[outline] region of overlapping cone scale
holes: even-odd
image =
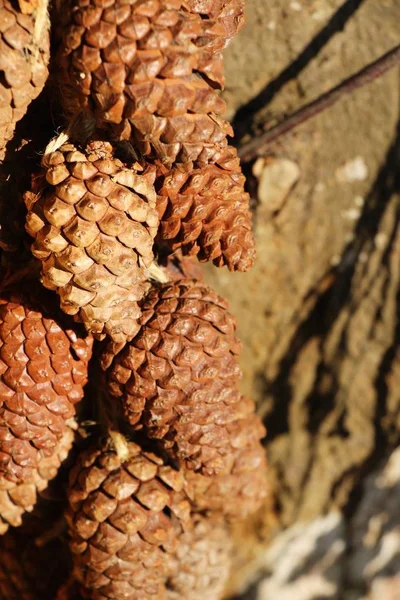
[[[166,246],[173,252],[179,249],[186,255],[193,255],[203,262],[212,260],[217,267],[227,266],[231,270],[247,271],[253,264],[255,256],[255,244],[252,232],[252,218],[249,206],[249,195],[244,188],[245,179],[241,171],[235,148],[227,147],[220,155],[215,164],[208,164],[200,168],[193,169],[191,165],[176,166],[170,169],[159,167],[159,175],[156,183],[158,195],[157,206],[160,222],[157,240],[160,246]]]
[[[156,197],[154,187],[155,169],[149,165],[144,171],[137,163],[128,166],[115,157],[113,148],[108,142],[92,141],[82,152],[68,142],[55,151],[46,153],[42,161],[43,177],[37,179],[33,190],[24,196],[28,210],[27,231],[35,240],[32,249],[33,254],[42,261],[42,283],[59,294],[62,309],[83,322],[87,330],[100,340],[108,335],[116,342],[124,342],[138,332],[137,319],[140,314],[138,303],[148,289],[146,270],[153,262],[153,242],[158,226],[158,219],[155,207]]]
[[[254,439],[251,446],[237,449],[232,456],[229,472],[213,477],[208,477],[192,471],[186,471],[186,490],[191,500],[194,511],[199,511],[212,516],[220,515],[233,522],[247,517],[258,510],[269,495],[267,475],[267,465],[265,451],[260,442]],[[263,428],[259,420],[259,437],[263,436]]]
[[[91,448],[80,456],[76,465],[71,472],[68,494],[69,506],[67,513],[70,537],[70,546],[74,556],[75,576],[84,588],[87,596],[95,600],[106,599],[138,598],[145,600],[166,599],[165,581],[169,571],[169,554],[177,546],[177,522],[184,523],[189,520],[190,506],[182,491],[184,483],[182,474],[163,464],[162,460],[154,454],[144,451],[136,444],[126,441],[117,433],[115,448],[110,440],[101,446]]]
[[[171,558],[171,573],[167,581],[167,600],[220,600],[223,596],[223,592],[228,579],[231,565],[230,555],[232,544],[226,525],[223,521],[218,521],[199,515],[193,515],[193,527],[189,530],[182,533],[179,538],[177,547]]]
[[[125,119],[135,119],[145,113],[163,115],[179,114],[189,110],[197,112],[222,112],[224,103],[200,77],[193,79],[193,73],[200,73],[222,88],[223,83],[221,51],[243,24],[243,0],[203,3],[181,0],[137,0],[127,3],[122,0],[103,2],[96,0],[70,0],[59,4],[63,12],[60,50],[56,60],[56,74],[61,90],[60,96],[67,115],[73,116],[81,110],[87,110],[95,116],[98,127],[106,122],[120,123]]]
[[[16,527],[21,525],[24,514],[33,510],[38,498],[38,493],[43,491],[57,474],[61,465],[68,455],[73,443],[74,434],[72,427],[66,427],[63,437],[56,443],[51,454],[42,450],[35,453],[35,466],[24,467],[23,475],[19,480],[11,479],[8,474],[10,466],[0,467],[0,534],[5,533],[10,526]],[[13,446],[14,438],[8,446]],[[16,442],[16,451],[20,450]],[[23,458],[17,455],[16,459]]]
[[[219,23],[223,22],[226,29],[228,37],[232,37],[244,26],[244,8],[245,4],[244,0],[187,0],[187,4],[192,12],[196,12],[203,15],[203,17],[212,18],[218,17]]]
[[[48,74],[47,66],[49,59],[49,23],[47,13],[47,0],[40,0],[33,2],[22,0],[18,3],[7,0],[0,0],[0,71],[2,75],[0,83],[0,160],[4,159],[5,147],[6,143],[12,138],[16,124],[24,115],[30,102],[37,97],[43,88]]]
[[[158,160],[163,164],[170,167],[175,163],[193,167],[200,167],[216,161],[228,144],[228,136],[234,135],[230,124],[222,118],[214,113],[188,113],[167,117],[151,114],[143,116],[131,121],[127,121],[121,126],[116,126],[113,131],[121,138],[132,139],[144,157],[150,160]]]
[[[239,448],[244,448],[259,440],[263,432],[254,414],[254,404],[241,396],[236,386],[241,375],[237,360],[240,345],[236,337],[236,322],[227,309],[227,303],[203,283],[191,280],[182,280],[153,288],[142,305],[141,329],[137,335],[115,358],[106,375],[108,389],[112,402],[120,402],[126,418],[134,429],[144,429],[149,437],[158,440],[169,455],[184,463],[187,468],[202,472],[207,475],[230,471],[231,455]]]
[[[75,409],[73,405],[83,398],[83,388],[87,379],[87,367],[91,352],[92,340],[75,330],[64,328],[61,323],[48,316],[41,306],[43,299],[33,299],[12,293],[0,299],[0,533],[4,533],[9,525],[19,525],[24,512],[32,509],[36,500],[36,492],[46,488],[49,480],[53,478],[72,445]]]

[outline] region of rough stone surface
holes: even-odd
[[[267,427],[267,453],[275,477],[278,517],[283,527],[314,520],[343,508],[351,515],[360,500],[363,478],[399,441],[399,394],[398,305],[400,234],[398,222],[399,200],[398,160],[399,76],[396,68],[277,141],[267,152],[269,158],[292,161],[299,166],[300,177],[277,211],[265,211],[252,184],[257,257],[254,269],[245,275],[206,270],[206,281],[228,299],[239,324],[239,333],[245,348],[242,360],[244,393],[256,398]],[[245,111],[234,112],[250,99],[256,112],[256,130],[271,125],[286,114],[313,99],[398,44],[399,3],[392,1],[363,0],[305,0],[261,3],[249,0],[247,8],[248,25],[227,51],[227,89],[225,96],[238,138],[249,130]],[[374,577],[375,594],[388,595],[387,584]],[[259,520],[255,526],[254,547],[258,544],[263,527]]]
[[[399,596],[400,544],[400,518],[398,510],[398,499],[400,488],[400,449],[396,449],[366,480],[362,488],[362,499],[353,516],[347,520],[338,512],[332,512],[324,517],[319,517],[308,523],[298,522],[277,536],[266,552],[258,557],[259,576],[250,587],[250,591],[243,597],[247,600],[330,600],[397,600]]]

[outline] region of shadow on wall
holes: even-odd
[[[400,293],[396,262],[400,248],[400,121],[396,135],[383,166],[367,198],[352,241],[345,248],[340,262],[332,271],[332,286],[316,300],[314,308],[293,337],[289,352],[281,362],[278,376],[272,381],[267,381],[263,372],[258,375],[265,396],[272,400],[271,409],[265,418],[270,462],[277,478],[278,492],[277,500],[283,523],[288,526],[298,518],[304,518],[304,506],[315,506],[307,516],[319,516],[334,506],[353,513],[359,498],[357,484],[400,440],[400,424],[397,419],[400,409],[400,396],[390,378],[399,356],[400,324]],[[310,369],[315,372],[310,387],[302,385],[302,379]],[[304,361],[304,356],[312,344],[314,363]],[[296,477],[292,475],[295,460]],[[302,359],[303,372],[298,366]],[[388,397],[392,406],[388,410]],[[306,390],[301,396],[301,386]]]
[[[296,78],[321,51],[334,35],[340,31],[343,30],[349,20],[361,6],[364,0],[346,0],[321,30],[305,47],[298,57],[273,80],[255,97],[248,103],[237,111],[232,124],[235,132],[235,140],[240,140],[244,134],[248,132],[251,127],[253,116],[257,112],[268,105],[279,91],[290,81]]]

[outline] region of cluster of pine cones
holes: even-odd
[[[4,600],[99,599],[219,600],[229,576],[232,522],[245,518],[260,507],[267,493],[265,454],[260,441],[265,433],[252,401],[242,396],[237,386],[241,375],[237,360],[240,344],[226,302],[203,283],[190,256],[235,270],[247,270],[255,259],[249,203],[236,150],[227,143],[232,128],[221,116],[226,107],[218,92],[223,86],[222,51],[244,22],[243,0],[56,0],[50,14],[47,0],[0,0],[0,226],[1,267],[0,302],[0,599]]]

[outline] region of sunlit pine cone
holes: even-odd
[[[16,294],[10,294],[0,300],[0,514],[0,533],[4,533],[9,525],[20,526],[23,513],[33,509],[37,493],[47,487],[49,480],[53,478],[72,445],[75,409],[74,404],[82,399],[87,378],[87,367],[91,352],[92,340],[80,334],[77,328],[73,330],[48,315],[43,306],[43,298],[32,299]]]
[[[48,75],[49,47],[49,22],[47,14],[48,0],[20,0],[14,3],[7,0],[0,0],[0,70],[2,77],[0,84],[0,161],[4,158],[6,144],[13,136],[15,125],[24,115],[30,102],[37,97],[42,90]]]
[[[115,448],[111,440],[102,446],[92,448],[80,455],[71,473],[68,493],[69,507],[66,515],[69,526],[71,548],[75,565],[74,574],[83,587],[88,597],[94,600],[132,598],[143,600],[167,599],[164,583],[170,568],[168,553],[172,552],[176,546],[176,520],[189,521],[191,507],[182,492],[184,483],[182,474],[163,464],[162,460],[153,454],[142,450],[138,445],[124,440],[120,434],[114,434]]]
[[[254,414],[254,404],[241,396],[236,387],[241,375],[237,360],[237,354],[240,346],[235,334],[236,322],[227,310],[227,303],[208,287],[198,281],[183,280],[153,288],[142,305],[141,331],[116,357],[106,374],[111,403],[120,402],[126,418],[134,429],[144,428],[149,437],[158,440],[169,455],[184,463],[190,469],[198,470],[208,475],[229,471],[231,467],[231,455],[239,448],[246,447],[262,437],[263,430]],[[106,354],[103,358],[107,361],[111,358]]]
[[[166,586],[168,600],[220,600],[223,596],[223,592],[229,576],[231,564],[230,556],[232,544],[226,524],[221,521],[217,521],[198,515],[193,515],[194,524],[193,528],[182,533],[178,540],[178,545],[171,558],[171,574],[168,578]]]
[[[146,270],[153,262],[153,240],[159,224],[155,207],[154,168],[148,167],[142,173],[138,164],[129,168],[116,157],[109,142],[93,141],[82,151],[67,143],[57,150],[46,154],[42,160],[43,178],[36,179],[36,188],[24,196],[29,212],[27,218],[27,231],[35,240],[32,249],[33,254],[42,261],[42,283],[59,294],[62,309],[83,322],[87,330],[100,340],[109,335],[115,342],[123,342],[132,338],[138,329],[137,320],[140,314],[138,303],[148,289]]]
[[[180,115],[168,117],[154,115],[147,115],[134,120],[125,122],[123,127],[113,129],[120,137],[132,139],[143,155],[150,160],[157,160],[169,168],[176,163],[190,166],[190,168],[195,168],[205,166],[216,161],[228,144],[228,137],[233,135],[232,127],[227,121],[215,114],[199,113],[188,113]]]
[[[87,110],[94,114],[99,127],[105,122],[120,123],[125,119],[133,119],[146,113],[169,116],[190,110],[197,112],[222,112],[224,104],[202,78],[192,78],[194,72],[203,74],[216,85],[223,86],[221,51],[244,23],[243,0],[208,3],[203,7],[197,2],[182,0],[136,0],[128,4],[120,0],[106,2],[74,0],[56,3],[56,18],[64,23],[57,35],[62,38],[55,68],[55,75],[61,89],[60,94],[67,117],[73,117],[81,110]]]
[[[245,5],[245,0],[186,0],[188,6],[191,12],[203,15],[203,18],[214,19],[218,18],[218,23],[223,25],[228,43],[235,34],[242,29],[245,23],[244,9]]]
[[[0,465],[0,534],[6,533],[10,525],[14,527],[21,525],[24,513],[32,511],[37,500],[37,495],[47,487],[50,480],[55,477],[62,463],[67,457],[73,443],[74,434],[72,429],[73,421],[71,420],[65,430],[63,437],[54,446],[51,454],[42,450],[36,451],[33,464],[28,467],[22,467],[23,471],[18,480],[9,474],[11,469],[9,465]],[[12,439],[8,446],[19,450],[18,440]],[[21,455],[12,456],[15,461],[24,459]],[[1,443],[2,451],[5,443]]]
[[[193,504],[193,510],[212,515],[220,515],[232,521],[243,519],[256,512],[270,494],[267,476],[267,465],[265,451],[260,442],[255,440],[252,445],[236,450],[230,472],[214,477],[208,477],[192,471],[187,471],[185,477],[187,485],[186,490]]]
[[[157,206],[160,222],[157,240],[161,247],[165,245],[173,252],[180,249],[184,255],[193,255],[203,262],[212,260],[217,267],[228,266],[229,270],[247,271],[253,264],[255,256],[255,244],[252,232],[252,218],[249,206],[249,194],[244,190],[245,178],[241,171],[236,149],[228,146],[221,154],[216,164],[209,164],[197,169],[192,169],[191,164],[160,169],[156,183],[158,195]]]
[[[185,527],[176,526],[177,541],[173,550],[167,554],[168,562],[167,575],[163,574],[163,583],[160,588],[159,597],[169,600],[219,600],[223,597],[223,593],[230,571],[232,542],[226,524],[220,520],[208,519],[200,515],[193,515],[191,522]],[[92,597],[90,592],[84,590],[77,582],[72,580],[59,589],[56,600],[81,600]]]

